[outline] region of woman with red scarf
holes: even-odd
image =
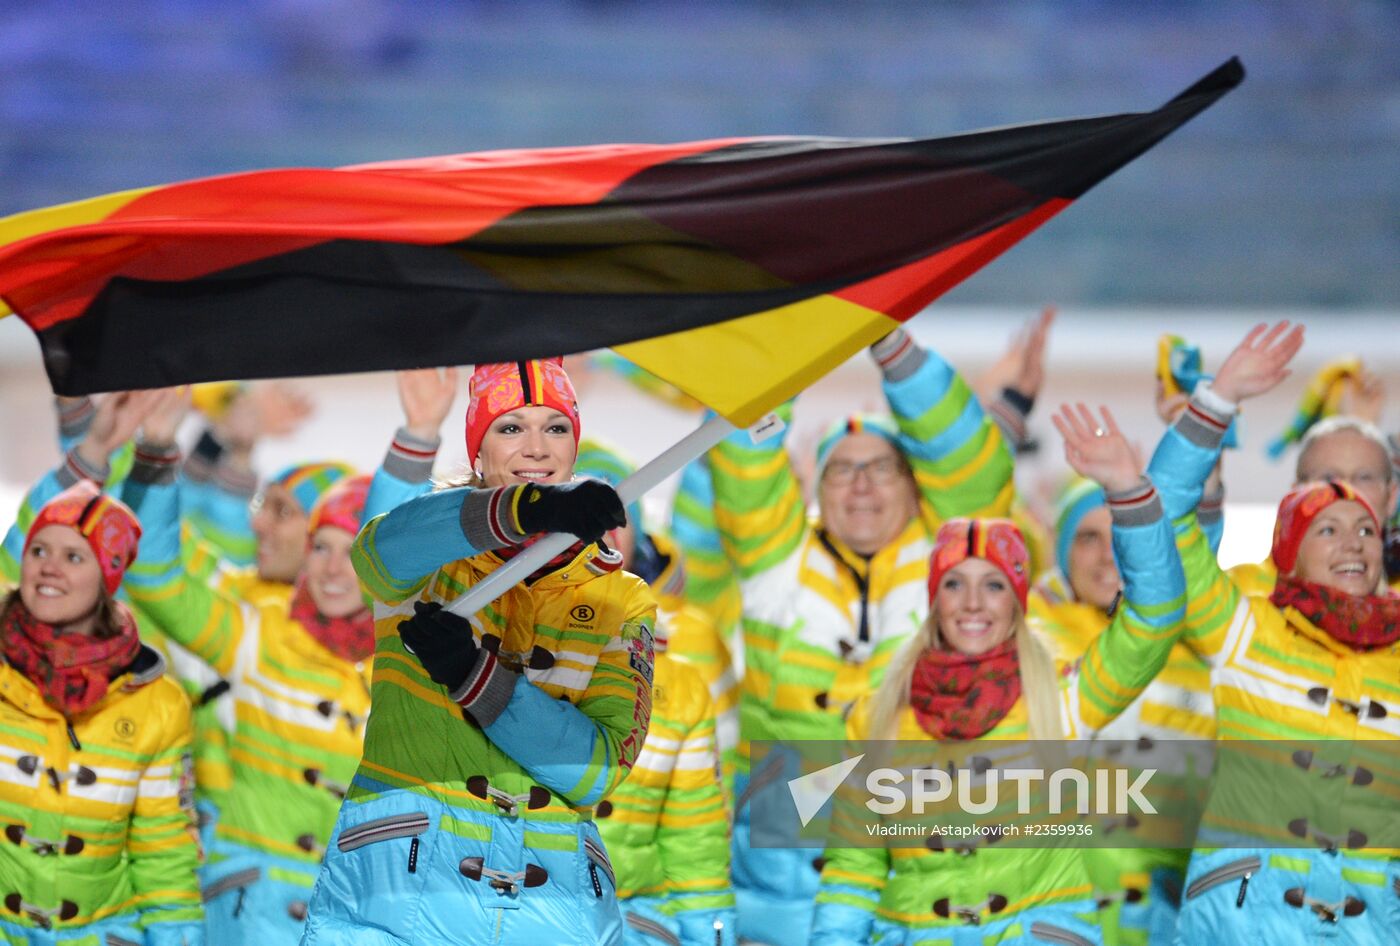
[[[1026,619],[1030,563],[1025,541],[1014,523],[1001,519],[956,519],[939,529],[930,563],[928,618],[892,661],[874,697],[858,702],[847,723],[852,739],[898,740],[917,753],[916,768],[935,768],[978,783],[975,797],[982,798],[986,768],[1054,768],[1045,762],[1064,752],[1057,740],[1089,738],[1128,706],[1164,665],[1184,612],[1184,579],[1174,552],[1172,530],[1151,482],[1142,476],[1140,462],[1106,410],[1099,422],[1082,406],[1055,419],[1066,438],[1066,457],[1075,470],[1103,485],[1113,520],[1113,539],[1124,582],[1123,600],[1108,628],[1094,641],[1081,661],[1061,666]],[[856,946],[860,944],[1039,942],[1090,945],[1103,942],[1085,851],[1071,839],[1057,846],[999,846],[996,831],[965,837],[930,833],[918,847],[873,846],[869,838],[896,835],[905,825],[876,821],[863,801],[838,795],[833,820],[836,838],[827,849],[810,943],[814,946]],[[996,823],[1016,825],[1016,811],[996,808]],[[875,742],[869,752],[890,751]]]
[[[1400,741],[1400,598],[1386,588],[1380,518],[1361,493],[1345,481],[1304,482],[1280,502],[1271,553],[1280,578],[1268,596],[1246,596],[1220,568],[1195,519],[1196,503],[1239,403],[1276,387],[1302,342],[1302,329],[1257,325],[1227,359],[1212,383],[1197,387],[1189,405],[1158,446],[1149,468],[1176,528],[1190,601],[1184,640],[1209,663],[1219,743],[1211,791],[1187,876],[1178,932],[1181,942],[1394,943],[1400,938],[1400,807],[1396,802],[1395,777]]]
[[[180,550],[180,495],[174,480],[180,457],[173,435],[179,419],[171,417],[156,430],[148,419],[126,491],[147,532],[125,586],[133,599],[162,624],[173,639],[208,664],[230,685],[235,719],[229,750],[233,781],[226,794],[202,879],[210,944],[293,945],[300,939],[312,885],[341,801],[359,758],[368,711],[373,625],[350,562],[350,547],[361,523],[370,477],[346,477],[327,490],[309,512],[306,557],[289,601],[249,602],[214,588],[188,571]]]
[[[190,707],[182,688],[166,675],[160,653],[141,643],[132,614],[113,597],[137,551],[141,529],[132,511],[87,480],[75,481],[63,467],[40,484],[43,489],[68,487],[41,507],[24,540],[18,587],[0,601],[0,818],[5,838],[0,844],[0,936],[6,943],[51,944],[81,942],[176,944],[202,944],[204,928],[195,873],[199,857],[193,818]]]

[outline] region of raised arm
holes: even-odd
[[[755,444],[747,431],[737,431],[710,452],[709,457],[715,500],[715,520],[722,543],[741,580],[762,573],[787,557],[799,546],[807,528],[806,513],[801,491],[786,448],[786,436],[775,435]],[[777,415],[790,430],[793,407],[790,402],[777,409]]]
[[[1197,511],[1202,501],[1202,490],[1218,461],[1224,439],[1240,400],[1270,391],[1287,375],[1287,365],[1302,344],[1302,327],[1286,332],[1288,322],[1282,322],[1267,331],[1263,324],[1255,327],[1229,356],[1212,384],[1198,386],[1188,405],[1162,438],[1149,465],[1149,475],[1160,491],[1167,516],[1172,523],[1186,579],[1188,607],[1185,618],[1185,639],[1202,658],[1211,662],[1224,646],[1225,635],[1240,600],[1240,592],[1219,565],[1209,540],[1198,523]]]
[[[135,463],[121,496],[137,514],[144,528],[137,560],[127,572],[124,585],[132,600],[157,623],[163,632],[226,676],[232,673],[241,641],[248,629],[243,609],[234,598],[216,592],[203,578],[189,572],[181,546],[180,492],[176,480],[180,459],[179,447],[172,442],[139,443]]]
[[[396,382],[405,423],[396,431],[383,461],[374,474],[366,501],[364,517],[367,521],[429,491],[434,462],[441,443],[440,428],[454,401],[458,386],[458,374],[455,368],[440,369],[431,368],[396,372]]]
[[[1081,403],[1074,411],[1065,405],[1053,421],[1065,440],[1066,459],[1077,472],[1099,483],[1104,489],[1113,524],[1114,554],[1124,586],[1123,598],[1108,628],[1091,643],[1081,662],[1072,670],[1065,696],[1071,738],[1081,738],[1106,726],[1133,702],[1163,668],[1180,634],[1185,607],[1185,582],[1172,531],[1153,483],[1141,473],[1141,461],[1105,407],[1097,418]]]
[[[1013,458],[997,425],[984,411],[964,379],[936,353],[921,348],[901,328],[870,349],[883,374],[884,393],[898,425],[902,451],[909,461],[924,504],[937,522],[958,517],[1007,516],[1015,488],[1012,482]]]
[[[701,457],[687,465],[682,472],[671,510],[670,533],[684,555],[685,577],[684,596],[687,601],[705,610],[715,621],[719,630],[727,638],[738,618],[741,602],[735,574],[724,548],[715,515],[715,498],[708,457]]]
[[[34,485],[26,495],[0,549],[0,576],[10,582],[18,581],[19,561],[27,531],[39,509],[57,494],[82,479],[88,479],[103,487],[112,471],[108,459],[130,439],[157,402],[158,391],[117,392],[103,398],[81,424],[81,436],[67,452],[62,463]]]

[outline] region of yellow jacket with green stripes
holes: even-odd
[[[156,651],[144,646],[132,669],[113,679],[104,698],[70,721],[46,703],[38,688],[14,667],[0,663],[0,817],[6,840],[0,843],[0,916],[13,925],[80,935],[82,926],[129,916],[151,943],[202,942],[203,915],[196,876],[200,855],[193,819],[190,705],[180,685],[164,674],[165,664]]]
[[[715,918],[731,925],[734,900],[729,878],[729,827],[724,796],[719,783],[714,720],[706,684],[694,667],[658,649],[652,691],[652,713],[646,741],[629,777],[595,810],[599,830],[616,871],[621,908],[627,912],[626,898],[637,896],[666,899],[668,910],[682,926],[684,942],[707,942]]]
[[[1215,727],[1214,713],[1210,695],[1209,665],[1184,642],[1178,642],[1172,649],[1166,665],[1135,702],[1100,733],[1100,739],[1134,740],[1144,736],[1163,739],[1212,739]],[[1093,642],[1110,624],[1111,618],[1095,606],[1079,601],[1052,602],[1034,590],[1029,598],[1030,610],[1036,626],[1053,646],[1058,659],[1069,662],[1079,659]]]
[[[1070,840],[1063,846],[1000,847],[985,838],[942,844],[855,846],[879,818],[866,809],[860,789],[842,789],[835,798],[832,839],[825,855],[811,941],[814,946],[847,946],[887,936],[898,942],[962,942],[958,930],[991,923],[1018,922],[1065,930],[1067,939],[1043,933],[1046,941],[1080,942],[1084,920],[1095,926],[1095,893],[1090,858]],[[1125,579],[1125,600],[1110,623],[1074,661],[1060,661],[1061,726],[1068,740],[1091,740],[1133,703],[1163,666],[1180,629],[1185,606],[1183,573],[1173,553],[1173,534],[1150,490],[1130,507],[1115,508],[1114,541]],[[1046,767],[1030,739],[1028,703],[1023,695],[991,730],[975,741],[942,743],[931,740],[907,705],[900,713],[894,738],[911,748],[927,743],[928,756],[920,750],[918,766],[974,768],[977,755],[1000,767]],[[869,731],[871,699],[858,701],[848,721],[847,738],[857,740],[888,738]],[[1015,802],[1005,815],[993,813],[997,824],[1016,824]],[[1066,824],[1079,816],[1065,814]]]
[[[715,489],[716,518],[725,547],[740,578],[743,598],[744,668],[740,699],[740,770],[744,770],[748,741],[756,739],[841,739],[844,715],[858,698],[876,688],[892,652],[920,625],[927,610],[926,582],[933,537],[942,521],[959,516],[1005,516],[1013,498],[1012,459],[997,425],[986,415],[962,378],[943,360],[910,344],[899,363],[886,369],[884,392],[898,426],[898,442],[913,471],[920,495],[920,512],[895,540],[866,561],[808,519],[801,489],[779,436],[755,445],[744,431],[730,437],[708,455]],[[790,421],[790,404],[779,412]]]
[[[126,491],[145,528],[137,561],[126,578],[129,594],[166,629],[167,635],[206,663],[231,684],[234,724],[229,745],[232,785],[224,795],[216,837],[223,841],[314,865],[319,860],[360,755],[370,699],[370,664],[356,665],[330,652],[290,615],[286,604],[271,598],[258,605],[218,590],[188,572],[180,556],[178,492],[172,484],[151,483]]]
[[[1360,785],[1342,778],[1321,779],[1282,749],[1313,741],[1345,740],[1354,752],[1400,740],[1400,644],[1364,651],[1345,646],[1290,607],[1281,611],[1266,596],[1246,594],[1219,565],[1195,519],[1195,503],[1207,473],[1215,463],[1229,418],[1215,413],[1209,405],[1195,401],[1164,436],[1150,464],[1169,516],[1173,516],[1189,599],[1184,640],[1208,663],[1219,738],[1230,741],[1277,741],[1284,758],[1269,779],[1275,790],[1261,794],[1259,778],[1234,780],[1218,769],[1201,831],[1211,846],[1246,846],[1246,841],[1292,843],[1298,837],[1345,837],[1387,804],[1392,821],[1395,809],[1380,781]],[[1226,753],[1226,762],[1243,765],[1244,753]],[[1388,856],[1373,846],[1361,856]]]

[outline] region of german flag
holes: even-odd
[[[805,137],[738,138],[669,145],[622,145],[488,152],[326,169],[270,169],[125,192],[0,219],[0,299],[37,332],[54,392],[69,395],[193,382],[321,374],[523,359],[610,347],[743,426],[904,321],[1240,83],[1244,68],[1233,58],[1156,111],[1042,123],[936,139],[857,140]]]

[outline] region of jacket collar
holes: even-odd
[[[164,655],[143,642],[136,657],[123,671],[113,678],[105,696],[83,715],[90,715],[99,711],[113,701],[158,679],[166,672],[167,667]],[[46,702],[38,688],[22,673],[7,662],[0,661],[0,697],[31,717],[58,720],[66,719],[61,713]]]

